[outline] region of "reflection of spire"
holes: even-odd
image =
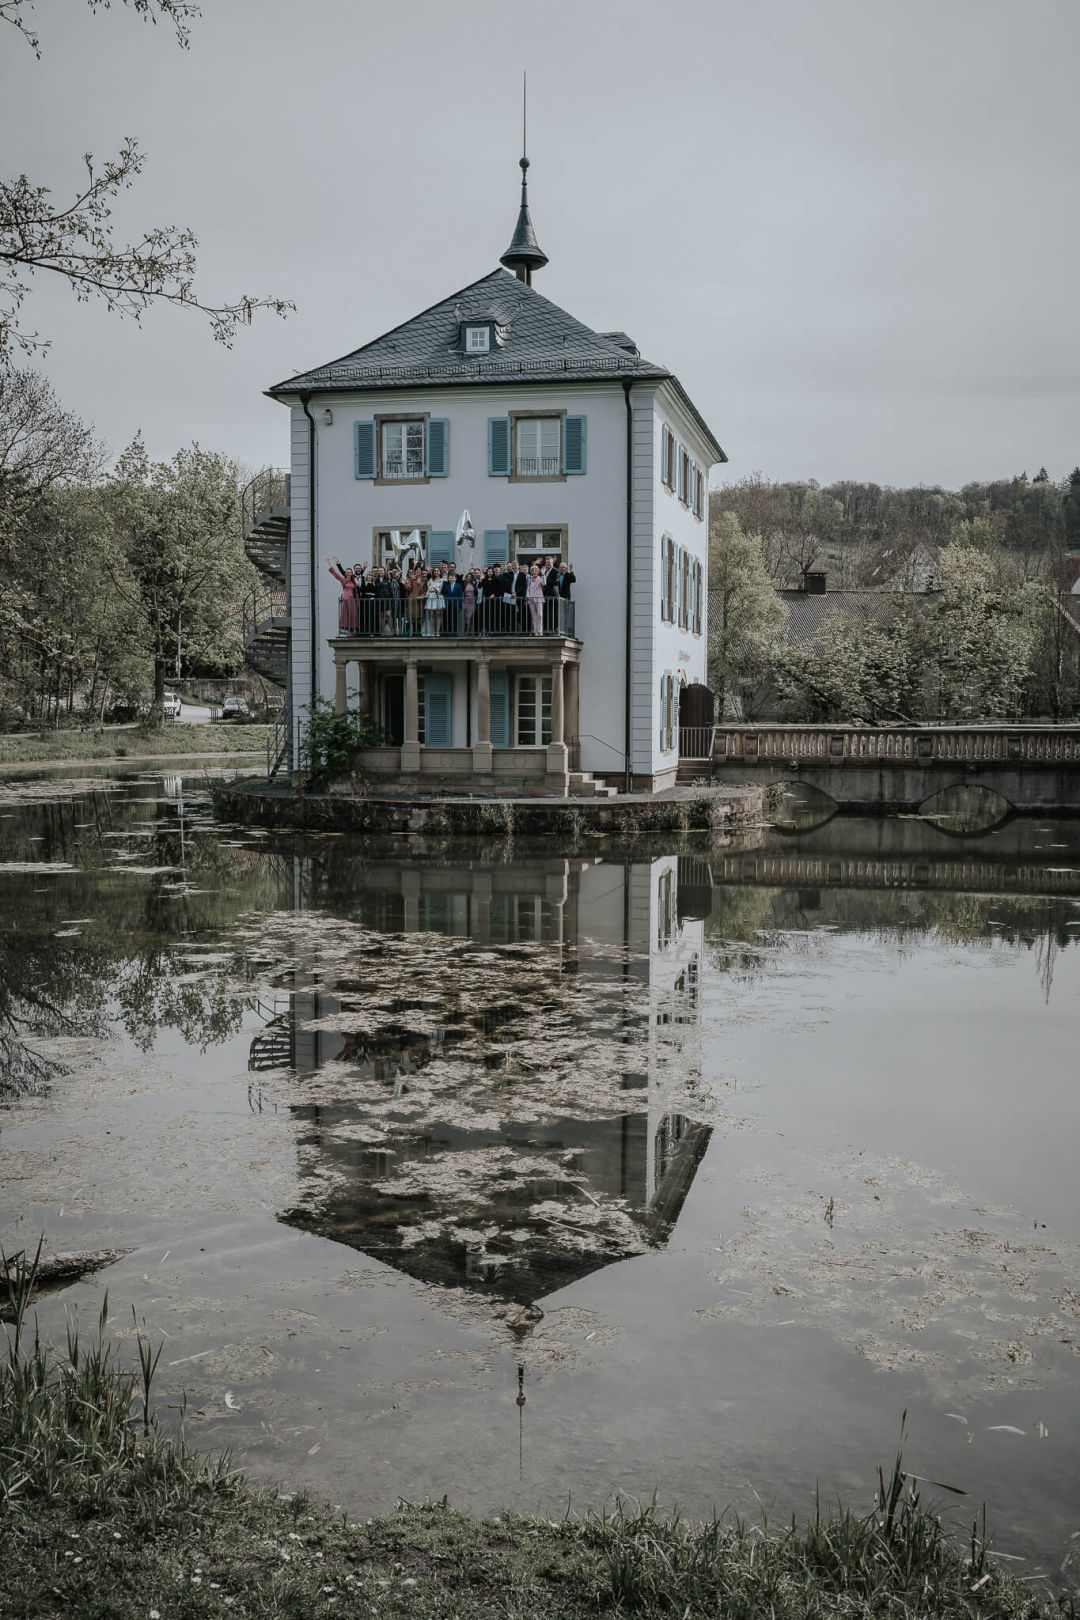
[[[519,1411],[519,1479],[523,1478],[523,1417],[526,1398],[524,1391],[524,1382],[525,1370],[524,1365],[519,1364],[517,1369],[518,1391],[515,1401]]]

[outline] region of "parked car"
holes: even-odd
[[[179,719],[181,715],[181,701],[179,696],[175,693],[166,690],[164,697],[163,710],[165,719]]]
[[[229,696],[223,703],[222,718],[248,716],[250,712],[247,700],[241,696]]]

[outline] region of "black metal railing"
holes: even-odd
[[[287,591],[285,585],[277,586],[260,585],[255,587],[245,600],[243,606],[242,634],[245,647],[249,646],[256,633],[262,629],[273,628],[288,620],[288,608]]]
[[[479,602],[469,614],[462,599],[441,598],[442,608],[428,606],[426,598],[395,600],[366,597],[339,598],[339,638],[394,637],[432,639],[447,637],[460,639],[535,635],[575,638],[575,602],[561,598],[544,598],[537,627],[530,606],[524,599],[509,604],[498,597]]]
[[[287,762],[289,735],[289,723],[287,717],[282,717],[272,725],[267,738],[267,779],[272,780]]]
[[[279,513],[288,512],[290,505],[290,474],[283,469],[267,468],[255,475],[242,492],[242,532],[246,535],[254,528],[259,519],[272,512]]]

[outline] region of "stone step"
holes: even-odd
[[[591,772],[574,771],[569,774],[568,783],[568,792],[571,797],[611,798],[617,796],[617,789],[597,781]]]

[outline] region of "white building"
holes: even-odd
[[[546,263],[529,219],[523,158],[522,201],[513,239],[499,268],[355,351],[269,389],[291,412],[291,480],[256,479],[246,507],[247,550],[279,587],[251,605],[245,630],[252,662],[287,685],[291,738],[314,694],[372,714],[386,743],[365,753],[364,771],[401,785],[469,792],[588,793],[593,779],[649,792],[674,782],[678,765],[680,689],[706,681],[708,476],[725,453],[672,372],[643,359],[626,333],[596,333],[535,291],[531,276]],[[368,613],[339,633],[339,588],[325,558],[371,567],[391,560],[391,535],[418,531],[426,561],[479,566],[551,555],[575,570],[571,599],[552,603],[541,635],[527,634],[528,614],[478,615],[466,636],[460,611],[436,638],[423,633],[423,612]],[[467,508],[476,530],[474,550],[454,544],[458,517]]]

